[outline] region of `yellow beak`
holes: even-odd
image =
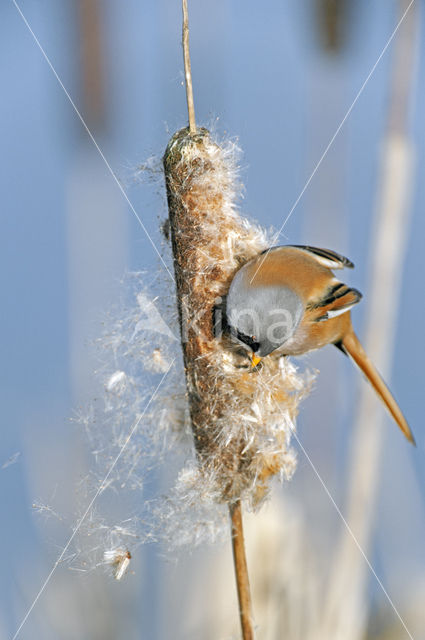
[[[253,353],[252,355],[252,359],[251,364],[252,368],[255,368],[261,360],[262,359]]]

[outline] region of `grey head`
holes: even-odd
[[[226,303],[226,317],[231,333],[242,343],[260,357],[264,357],[280,347],[293,335],[301,319],[304,309],[301,299],[294,291],[284,286],[252,286],[243,267],[236,274],[230,286]]]

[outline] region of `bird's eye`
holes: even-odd
[[[239,340],[244,343],[249,347],[255,352],[259,349],[260,345],[257,341],[255,337],[248,336],[239,331],[236,331],[236,335]]]

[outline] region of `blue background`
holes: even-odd
[[[69,419],[80,404],[93,396],[91,341],[98,335],[101,316],[119,298],[119,279],[126,270],[162,270],[160,261],[11,0],[7,0],[0,7],[1,123],[0,179],[2,198],[0,267],[2,300],[0,320],[2,358],[0,480],[2,570],[0,574],[0,638],[11,638],[69,536],[70,528],[57,518],[56,526],[34,513],[33,503],[57,500],[72,520],[77,498],[75,489],[89,459],[81,435]],[[242,176],[245,187],[241,210],[264,226],[279,229],[399,20],[398,4],[389,0],[346,2],[343,46],[337,54],[323,51],[317,18],[317,5],[312,0],[256,3],[237,0],[200,0],[190,3],[192,68],[198,123],[238,140],[243,151]],[[138,164],[153,155],[161,156],[171,134],[187,122],[182,68],[180,3],[176,0],[99,2],[104,91],[104,120],[92,124],[83,89],[78,6],[70,1],[24,0],[19,5],[73,101],[81,112],[154,242],[166,256],[168,251],[160,232],[160,222],[166,215],[164,194],[133,178]],[[425,590],[424,448],[423,405],[425,345],[423,279],[425,274],[424,223],[425,100],[423,18],[422,3],[418,2],[416,19],[420,24],[407,125],[415,148],[416,164],[410,224],[401,298],[394,300],[398,315],[393,371],[389,381],[418,439],[416,451],[407,445],[389,419],[372,562],[395,602],[404,610]],[[360,337],[368,301],[370,240],[382,141],[386,126],[394,45],[390,46],[286,225],[281,241],[330,247],[350,257],[357,265],[349,280],[365,297],[353,316]],[[164,597],[174,569],[148,547],[135,560],[136,573],[119,585],[96,575],[81,576],[60,565],[22,630],[20,638],[184,638],[184,612],[192,605],[183,599],[180,611],[164,612]],[[344,482],[354,409],[362,379],[347,361],[330,347],[307,358],[310,365],[321,370],[313,393],[300,410],[299,436],[338,504],[344,509]],[[338,517],[301,451],[294,481],[286,489],[302,511],[313,547],[325,558],[333,547]],[[373,612],[388,606],[378,586],[371,579],[370,598]],[[14,464],[7,465],[8,458],[19,453]]]

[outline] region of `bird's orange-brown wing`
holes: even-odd
[[[310,322],[323,322],[347,312],[362,299],[362,294],[356,289],[350,287],[340,282],[334,282],[324,293],[324,295],[318,299],[310,301],[306,307],[306,313]]]

